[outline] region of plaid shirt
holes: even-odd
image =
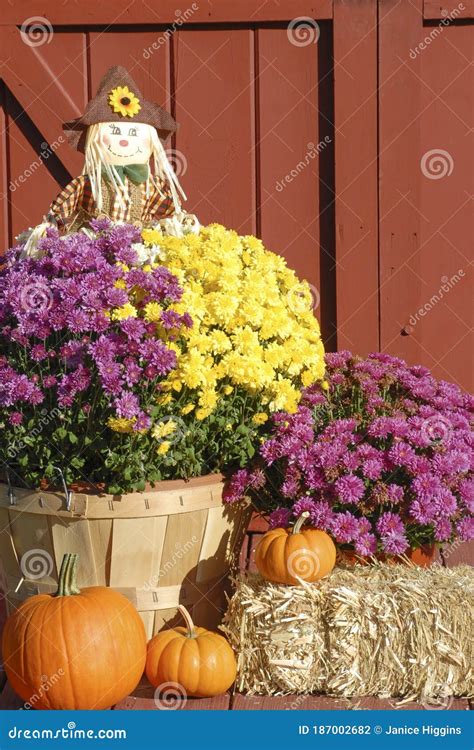
[[[137,219],[137,212],[141,223],[146,224],[173,215],[174,207],[171,192],[168,185],[161,185],[160,190],[152,186],[148,198],[146,194],[146,183],[136,186],[130,185],[131,189],[135,188],[140,193],[141,208],[137,208],[131,201],[124,206],[119,203],[118,197],[114,195],[112,204],[107,213],[98,211],[93,197],[90,182],[87,175],[82,175],[72,180],[59,194],[50,206],[48,220],[52,221],[60,227],[66,229],[73,225],[76,218],[81,215],[90,219],[106,215],[113,221],[132,222]],[[126,189],[129,190],[129,179],[125,178]]]

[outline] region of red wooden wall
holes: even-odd
[[[472,311],[469,271],[472,242],[472,79],[469,74],[473,37],[474,4],[420,0],[286,0],[181,3],[117,0],[113,3],[57,3],[52,0],[25,0],[3,6],[0,22],[1,244],[5,247],[22,228],[37,223],[60,187],[81,170],[82,160],[62,140],[61,123],[80,114],[106,68],[115,62],[127,66],[146,96],[171,108],[181,126],[172,146],[190,209],[204,222],[219,221],[239,231],[256,233],[314,285],[317,308],[328,349],[348,348],[361,353],[381,349],[430,366],[437,376],[472,387],[471,347]],[[309,17],[306,31],[287,28],[298,17]],[[318,143],[325,143],[317,158],[310,157]]]

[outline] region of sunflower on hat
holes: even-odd
[[[139,100],[133,92],[129,90],[128,86],[119,86],[111,90],[108,98],[108,102],[114,112],[123,116],[133,117],[140,111],[141,107]]]

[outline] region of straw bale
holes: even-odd
[[[302,581],[300,586],[286,586],[270,583],[257,574],[242,574],[235,580],[236,592],[232,597],[222,628],[238,654],[237,689],[243,693],[269,695],[321,693],[344,697],[373,695],[421,701],[442,700],[449,696],[472,696],[474,692],[474,643],[472,638],[474,603],[474,571],[469,565],[446,569],[436,564],[430,568],[376,563],[372,565],[339,566],[324,580],[311,584]]]

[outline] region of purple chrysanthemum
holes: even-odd
[[[345,351],[326,355],[328,389],[316,384],[304,391],[299,408],[295,414],[274,415],[271,434],[259,451],[267,481],[255,498],[257,505],[266,497],[279,500],[281,507],[294,513],[304,506],[310,509],[312,522],[331,532],[339,543],[351,546],[361,554],[372,554],[377,548],[391,555],[402,554],[410,546],[445,541],[456,536],[468,538],[471,532],[474,502],[472,472],[474,438],[471,430],[474,399],[455,385],[435,380],[425,367],[407,365],[402,359],[383,353],[375,353],[362,360]]]
[[[365,489],[364,482],[357,476],[353,474],[347,474],[336,481],[335,486],[337,494],[341,502],[345,504],[357,504],[364,494]]]
[[[285,528],[289,526],[291,515],[291,511],[287,509],[281,508],[272,512],[269,517],[269,523],[270,529],[277,528]]]

